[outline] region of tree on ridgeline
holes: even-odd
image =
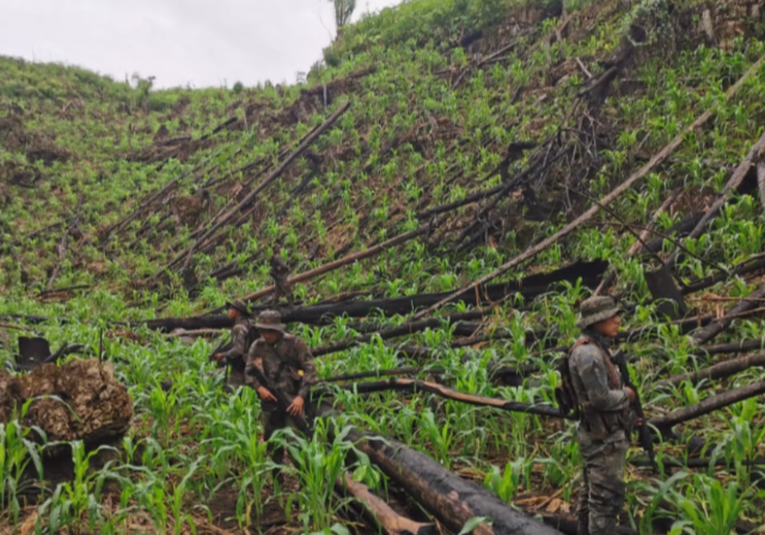
[[[335,18],[337,30],[337,38],[342,37],[343,28],[350,20],[356,6],[356,0],[327,0],[334,4],[335,10]]]

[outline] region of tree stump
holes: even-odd
[[[14,418],[20,418],[23,406],[27,401],[32,400],[21,421],[22,426],[37,426],[46,433],[48,441],[70,440],[82,440],[87,444],[123,435],[129,427],[133,412],[133,403],[125,386],[117,381],[112,364],[94,359],[74,359],[61,365],[47,364],[36,367],[26,375],[14,376],[0,369],[0,422],[5,423]]]

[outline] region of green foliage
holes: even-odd
[[[656,220],[656,229],[689,250],[673,267],[685,285],[761,255],[765,223],[756,193],[733,195],[702,237],[683,240],[671,227],[705,206],[749,149],[765,119],[763,76],[754,76],[731,103],[723,101],[724,91],[765,52],[761,38],[739,37],[719,47],[692,46],[677,27],[687,5],[645,0],[624,11],[614,2],[565,2],[569,27],[557,40],[559,3],[509,0],[415,0],[350,25],[298,86],[155,90],[149,78],[120,83],[77,68],[0,58],[0,314],[36,314],[69,320],[32,326],[58,347],[66,341],[99,350],[98,328],[159,317],[195,315],[270,284],[268,258],[276,241],[295,272],[308,270],[422,225],[428,210],[498,186],[527,167],[529,150],[507,163],[507,147],[514,142],[541,143],[557,129],[590,74],[597,78],[624,36],[637,39],[636,26],[648,33],[593,118],[559,134],[576,155],[597,151],[584,170],[564,164],[507,195],[489,216],[476,248],[458,249],[454,237],[490,199],[460,207],[432,234],[295,287],[295,297],[307,304],[350,292],[360,300],[450,291],[483,277],[566,223],[633,172],[703,111],[714,109],[714,119],[683,142],[666,162],[611,205],[620,221],[602,212],[587,225],[506,276],[515,280],[582,260],[605,260],[617,275],[614,291],[635,308],[625,327],[643,329],[643,337],[624,346],[638,357],[630,363],[649,413],[659,414],[705,399],[727,385],[713,381],[658,391],[652,381],[707,365],[678,326],[661,326],[644,274],[656,260],[628,253],[639,233],[669,194],[682,192],[674,206]],[[37,532],[125,533],[138,517],[145,529],[161,533],[192,533],[201,517],[212,523],[220,499],[228,500],[230,520],[242,530],[254,530],[275,503],[289,510],[289,531],[342,534],[349,529],[339,519],[349,502],[334,495],[332,483],[347,472],[385,497],[388,481],[348,440],[346,424],[397,438],[511,502],[526,494],[556,496],[571,504],[581,468],[573,428],[530,415],[470,406],[423,393],[358,395],[352,388],[335,394],[337,437],[324,428],[310,441],[286,431],[272,440],[287,445],[295,459],[284,488],[273,489],[256,396],[249,388],[229,396],[207,357],[220,340],[194,339],[191,344],[138,327],[133,329],[140,342],[124,337],[121,328],[105,338],[105,352],[134,398],[136,419],[116,461],[98,470],[92,452],[72,444],[76,477],[41,496],[36,523]],[[551,405],[557,355],[541,354],[543,347],[573,342],[578,305],[593,290],[574,280],[531,299],[510,295],[475,333],[493,337],[480,345],[454,349],[456,326],[449,322],[403,339],[370,341],[317,360],[320,377],[417,365],[422,380],[437,370],[447,385],[473,395]],[[754,398],[705,417],[700,425],[718,447],[707,454],[734,467],[683,471],[667,480],[630,469],[628,508],[635,526],[646,532],[653,519],[673,518],[675,532],[724,533],[740,517],[762,522],[763,496],[751,489],[756,472],[746,463],[763,454],[762,400]],[[8,524],[24,520],[22,471],[38,472],[39,448],[19,419],[0,426],[0,497]],[[351,109],[256,197],[252,213],[235,209],[234,220],[213,236],[218,247],[199,244],[189,263],[200,284],[184,286],[179,268],[165,269],[208,228],[273,171],[305,136],[347,99]],[[313,348],[359,335],[358,318],[337,317],[319,326],[289,324]],[[510,53],[479,67],[476,63],[510,42],[517,12],[525,7],[549,10]],[[516,388],[497,385],[491,372],[497,365],[533,365],[541,371]],[[739,317],[721,342],[762,338],[765,330],[758,316]],[[747,296],[755,283],[740,276],[707,289],[712,296]],[[363,328],[401,325],[408,317],[373,314]],[[398,349],[409,344],[429,348],[435,356],[425,363]],[[526,196],[531,191],[554,211],[536,218]],[[112,234],[108,231],[161,191],[147,210]],[[763,377],[755,368],[729,379],[739,387]],[[2,333],[0,359],[11,361],[15,340]],[[708,314],[718,303],[687,296],[689,304]],[[529,331],[554,330],[555,340],[531,342]],[[592,145],[579,141],[580,128],[598,130]],[[658,444],[660,458],[679,455],[672,444]],[[39,295],[47,288],[85,285],[89,288]],[[451,311],[469,310],[473,300],[444,307]],[[679,45],[670,55],[659,54],[666,41]],[[666,258],[675,246],[667,239],[658,254]],[[105,482],[116,483],[117,491],[105,501]],[[61,258],[59,244],[77,216]],[[468,521],[463,531],[475,530],[481,518]],[[20,175],[34,190],[12,183]]]

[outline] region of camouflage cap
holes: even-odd
[[[281,323],[281,316],[279,312],[275,310],[265,310],[259,314],[255,327],[262,330],[275,330],[284,333],[287,326]]]
[[[594,296],[582,302],[580,306],[580,311],[581,317],[576,326],[581,329],[583,329],[589,326],[612,317],[623,311],[622,307],[616,305],[613,298],[608,296]]]
[[[235,309],[241,313],[249,316],[250,312],[248,306],[241,300],[235,300],[232,302],[226,302],[226,309]]]

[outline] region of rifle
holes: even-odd
[[[640,400],[637,387],[632,382],[626,362],[626,357],[623,351],[619,350],[616,354],[613,355],[613,360],[617,365],[625,385],[630,388],[635,394],[635,401],[633,405],[637,415],[642,420],[642,424],[637,427],[638,431],[639,443],[648,455],[651,466],[654,473],[658,473],[658,468],[656,463],[652,437],[647,426],[642,404]]]
[[[287,409],[290,404],[280,389],[272,388],[262,371],[256,366],[251,366],[248,375],[254,375],[260,383],[260,385],[264,387],[276,398],[278,408],[288,414]],[[303,416],[294,416],[290,415],[300,431],[304,433],[309,438],[313,433],[311,428]]]

